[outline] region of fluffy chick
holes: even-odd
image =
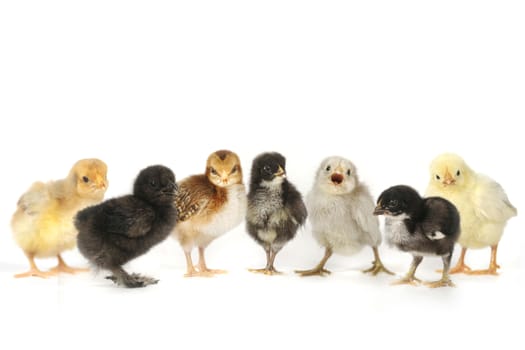
[[[455,204],[461,214],[461,234],[458,241],[462,248],[461,254],[456,266],[449,273],[490,274],[496,275],[499,266],[496,261],[498,244],[503,234],[507,221],[517,215],[517,210],[510,202],[504,190],[497,182],[486,176],[477,173],[470,168],[462,158],[454,154],[447,153],[438,156],[430,163],[430,178],[426,193],[428,195],[442,196]],[[472,271],[464,262],[467,249],[479,249],[491,246],[491,257],[488,269]]]
[[[288,241],[294,238],[299,227],[304,224],[307,216],[307,211],[301,195],[291,183],[287,180],[285,170],[285,157],[278,153],[264,153],[259,155],[253,160],[251,172],[250,187],[248,195],[247,230],[250,236],[263,247],[266,253],[267,263],[265,268],[259,269],[253,269],[249,271],[270,275],[279,273],[274,267],[274,260],[276,255]]]
[[[204,253],[207,246],[214,240],[232,229],[241,223],[246,213],[246,191],[243,181],[242,167],[238,155],[228,150],[220,150],[211,154],[207,159],[205,173],[191,176],[179,182],[179,193],[176,200],[177,208],[179,215],[179,221],[173,232],[173,236],[178,240],[184,251],[187,265],[186,277],[201,276],[212,276],[226,271],[210,269],[206,265]],[[198,271],[194,266],[191,256],[191,252],[194,247],[198,247],[199,254]]]
[[[399,284],[414,284],[418,281],[415,277],[415,271],[425,255],[436,255],[442,257],[444,267],[441,280],[426,284],[431,287],[454,286],[448,275],[452,253],[459,234],[460,219],[459,213],[454,205],[445,199],[438,197],[423,198],[411,187],[400,185],[385,190],[378,199],[374,215],[385,215],[385,232],[387,243],[413,255],[413,261],[407,276],[396,283]]]
[[[13,235],[16,242],[24,252],[30,264],[30,271],[15,275],[15,277],[23,277],[36,276],[45,278],[60,272],[74,273],[80,271],[86,271],[86,269],[77,269],[67,266],[61,256],[62,252],[75,247],[77,232],[73,223],[74,215],[82,208],[100,202],[103,198],[108,185],[106,164],[99,159],[82,159],[74,164],[66,178],[46,183],[36,182],[21,196],[17,204],[17,209],[12,218],[11,223]],[[39,270],[35,263],[34,258],[52,257],[56,256],[59,264],[54,268],[46,272]]]
[[[352,255],[358,252],[365,246],[370,246],[373,250],[375,259],[371,268],[362,272],[369,272],[375,275],[382,271],[391,274],[393,273],[384,268],[379,256],[378,248],[382,240],[378,218],[372,214],[375,206],[374,201],[365,184],[359,182],[356,167],[351,161],[341,157],[329,157],[322,161],[317,171],[313,187],[306,197],[306,204],[309,220],[312,226],[312,233],[319,244],[325,248],[325,254],[321,261],[315,268],[309,270],[295,271],[302,276],[321,275],[331,272],[324,268],[327,261],[334,252],[343,255]]]
[[[164,240],[170,233],[176,222],[177,214],[174,202],[176,190],[175,176],[169,168],[159,165],[144,168],[136,178],[133,189],[133,194],[107,200],[97,205],[85,209],[76,214],[75,225],[79,232],[77,239],[79,251],[97,268],[110,270],[113,274],[107,278],[118,284],[127,287],[142,287],[158,282],[152,278],[135,274],[130,275],[121,267],[127,262],[147,252],[150,248]]]

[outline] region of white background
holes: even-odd
[[[395,278],[383,275],[375,278],[360,273],[373,260],[369,248],[354,257],[333,257],[327,265],[334,272],[330,277],[303,279],[293,275],[293,269],[313,267],[324,253],[311,237],[308,225],[277,257],[276,266],[286,273],[278,277],[252,275],[245,269],[264,265],[264,251],[246,235],[243,224],[212,244],[207,252],[210,267],[229,269],[229,274],[208,279],[184,279],[185,264],[181,249],[172,237],[126,267],[161,279],[158,285],[139,290],[116,288],[99,273],[46,279],[13,279],[29,265],[12,239],[9,224],[17,199],[35,181],[63,178],[77,159],[96,156],[108,163],[110,184],[106,198],[129,193],[133,179],[142,167],[160,162],[172,168],[178,179],[203,171],[207,155],[217,149],[228,148],[240,154],[247,182],[252,158],[262,151],[279,151],[287,157],[288,177],[306,195],[319,162],[328,155],[341,155],[353,160],[375,197],[388,186],[404,183],[425,191],[430,160],[443,151],[461,154],[475,170],[490,175],[503,185],[515,207],[523,211],[523,127],[518,126],[525,113],[525,13],[521,1],[153,1],[4,1],[0,5],[0,137],[2,157],[2,195],[0,199],[0,304],[1,340],[14,348],[42,347],[59,349],[101,346],[168,348],[376,348],[380,347],[441,348],[452,346],[520,348],[524,306],[523,221],[519,216],[510,221],[500,246],[499,261],[502,267],[500,277],[452,276],[458,287],[432,290],[425,287],[389,286]],[[383,245],[380,250],[386,265],[400,275],[407,271],[411,257]],[[417,274],[424,279],[438,279],[439,258],[424,259]],[[490,249],[468,252],[467,261],[473,268],[486,268]],[[87,264],[76,249],[65,254],[66,261],[79,267]],[[36,260],[41,268],[53,267],[55,259]]]

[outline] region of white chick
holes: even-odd
[[[323,267],[333,253],[349,256],[357,253],[365,246],[370,246],[373,250],[375,259],[371,268],[362,272],[369,272],[375,275],[382,271],[391,274],[383,265],[379,256],[378,247],[382,241],[378,218],[373,215],[375,203],[367,187],[359,181],[355,165],[345,158],[333,156],[323,160],[316,174],[314,185],[305,198],[313,235],[319,244],[325,248],[325,255],[317,266],[310,270],[295,271],[302,276],[323,275],[331,272]]]

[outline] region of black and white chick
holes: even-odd
[[[175,205],[175,199],[177,188],[174,172],[161,164],[144,168],[138,175],[134,183],[133,194],[111,199],[94,206],[89,207],[79,212],[76,217],[75,222],[78,232],[77,240],[79,251],[96,269],[107,269],[114,275],[106,277],[119,285],[131,288],[142,287],[157,283],[158,280],[137,274],[128,274],[122,266],[131,260],[146,253],[150,248],[159,243],[169,236],[177,220],[177,213]]]
[[[412,254],[413,260],[407,275],[395,284],[415,284],[420,281],[415,278],[415,271],[425,255],[441,256],[443,261],[442,278],[438,281],[424,283],[430,287],[454,286],[449,277],[449,269],[454,247],[460,232],[460,216],[456,207],[446,199],[439,197],[422,198],[414,189],[408,186],[400,185],[388,188],[379,197],[373,214],[385,216],[385,234],[387,243],[401,250]]]
[[[267,263],[265,268],[259,269],[251,269],[249,271],[271,275],[280,273],[274,267],[274,261],[277,254],[285,244],[294,238],[299,227],[303,225],[307,216],[307,211],[300,192],[286,179],[285,165],[286,161],[284,156],[275,152],[259,154],[253,161],[252,165],[248,198],[248,207],[246,220],[248,233],[255,241],[263,247],[266,253]]]

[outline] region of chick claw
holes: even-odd
[[[328,270],[323,268],[313,268],[315,269],[305,270],[296,270],[295,272],[301,276],[301,277],[316,276],[325,276],[331,274],[331,271]]]
[[[384,272],[391,275],[394,275],[394,273],[384,267],[384,265],[379,261],[373,261],[372,264],[373,264],[371,268],[361,271],[364,273],[370,273],[374,276],[375,276],[381,272]]]
[[[271,267],[273,268],[252,269],[249,269],[249,271],[255,273],[259,273],[264,274],[269,276],[274,275],[280,275],[283,273],[279,271],[278,272],[275,268]]]
[[[447,287],[455,287],[455,284],[449,279],[442,279],[437,281],[431,282],[424,282],[423,284],[428,287],[432,288]]]
[[[149,285],[158,283],[158,280],[147,276],[144,276],[134,273],[121,279],[113,275],[105,277],[110,280],[111,280],[118,285],[123,285],[128,288],[138,288],[145,287]]]
[[[403,278],[398,280],[391,283],[393,285],[403,285],[407,284],[409,285],[418,286],[421,282],[422,281],[414,277],[405,277]]]

